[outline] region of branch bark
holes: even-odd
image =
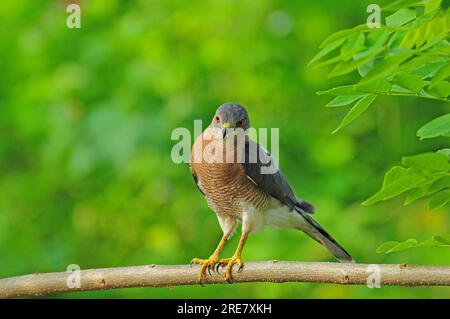
[[[393,264],[383,264],[372,266],[366,264],[310,262],[274,261],[246,262],[243,272],[239,273],[233,269],[233,283],[252,282],[303,282],[326,283],[350,285],[367,285],[368,278],[377,279],[376,268],[380,270],[380,285],[413,286],[450,286],[450,266],[440,266]],[[0,279],[0,298],[8,298],[46,295],[55,293],[135,287],[158,287],[199,284],[197,280],[199,269],[198,265],[191,268],[187,265],[149,265],[141,266],[110,268],[83,270],[79,272],[80,288],[69,288],[66,282],[78,274],[70,272],[62,272],[35,274]],[[226,284],[222,274],[213,272],[211,275],[207,274],[202,284]]]

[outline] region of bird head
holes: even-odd
[[[235,103],[225,103],[220,106],[217,110],[212,120],[211,127],[221,129],[223,134],[223,138],[225,138],[227,134],[227,130],[232,129],[234,132],[237,129],[241,129],[245,132],[250,126],[250,120],[248,114],[246,110],[242,105]]]

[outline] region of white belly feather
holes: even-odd
[[[281,204],[278,200],[273,198],[269,208],[265,210],[259,210],[252,205],[246,202],[242,202],[241,205],[243,210],[241,219],[243,231],[247,230],[251,232],[257,232],[263,230],[264,225],[281,228],[293,228],[302,229],[309,226],[305,220],[296,212],[291,210],[286,206]]]

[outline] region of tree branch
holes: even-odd
[[[276,261],[246,262],[243,272],[239,273],[234,268],[233,275],[234,283],[249,282],[303,282],[326,283],[353,285],[366,285],[369,277],[373,279],[377,277],[376,268],[380,270],[380,285],[415,286],[450,286],[450,266],[439,266],[384,264],[373,266],[366,264],[309,262]],[[80,288],[69,288],[67,282],[79,275],[72,272],[63,272],[36,274],[0,279],[0,298],[7,298],[44,295],[63,292],[67,292],[110,289],[133,287],[159,287],[197,284],[199,266],[177,265],[150,265],[140,266],[83,270],[79,272]],[[227,284],[224,279],[223,274],[212,272],[212,275],[207,274],[203,284]]]

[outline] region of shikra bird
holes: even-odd
[[[192,149],[190,161],[190,170],[199,189],[206,199],[209,206],[216,214],[220,225],[223,231],[223,236],[213,254],[207,259],[194,258],[191,263],[201,265],[199,277],[200,282],[205,276],[206,270],[217,269],[221,266],[226,267],[225,274],[226,281],[231,282],[233,265],[237,264],[241,272],[243,265],[241,254],[249,234],[263,229],[265,225],[283,228],[292,228],[302,231],[322,245],[335,257],[342,262],[353,262],[352,256],[340,245],[310,216],[315,210],[313,205],[295,196],[293,191],[286,179],[275,163],[270,154],[262,147],[250,139],[246,134],[250,126],[250,120],[246,109],[239,104],[231,103],[225,103],[218,108],[209,126],[195,141]],[[237,249],[232,257],[220,260],[219,255],[227,241],[233,233],[239,221],[242,225],[242,234]]]

